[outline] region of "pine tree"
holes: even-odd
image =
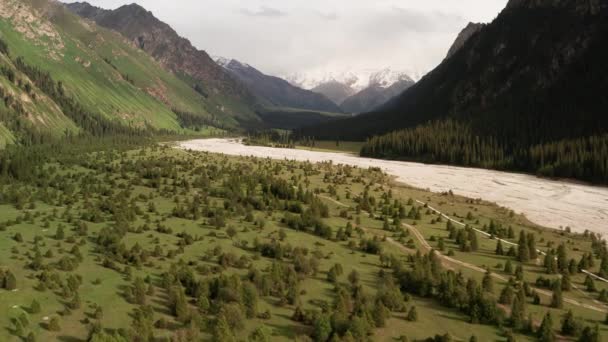
[[[329,337],[330,337],[332,332],[332,328],[331,323],[329,319],[326,314],[322,314],[317,317],[314,323],[314,335],[315,341],[320,342],[324,342],[328,341]]]
[[[243,300],[243,304],[245,308],[245,313],[246,317],[251,319],[256,317],[258,313],[258,293],[256,287],[248,282],[243,285],[243,294],[242,296]]]
[[[271,338],[270,339],[270,334],[265,326],[262,326],[258,327],[250,334],[248,338],[248,342],[270,342]]]
[[[569,336],[576,336],[580,333],[581,329],[580,323],[578,323],[572,311],[570,309],[564,317],[562,321],[561,333],[564,335]]]
[[[518,260],[521,262],[528,262],[530,259],[530,254],[526,233],[522,230],[521,232],[520,230],[520,235],[518,245]]]
[[[530,232],[527,236],[528,250],[529,250],[530,258],[531,260],[535,260],[538,258],[538,254],[536,245],[536,241],[535,234]]]
[[[492,293],[494,292],[494,284],[492,276],[490,270],[488,269],[485,274],[482,281],[482,287],[485,292]]]
[[[563,307],[562,286],[561,282],[560,280],[556,280],[553,286],[553,293],[552,297],[551,306],[553,308],[557,308],[561,309]]]
[[[592,328],[588,326],[584,328],[579,339],[578,338],[578,342],[599,342],[601,341],[600,330],[599,332],[599,327],[597,324]]]
[[[411,322],[416,322],[418,319],[418,315],[417,310],[415,306],[412,306],[409,311],[407,315],[407,320]]]
[[[17,282],[16,278],[13,273],[9,270],[5,272],[4,277],[4,288],[9,291],[14,290],[17,288]]]
[[[563,274],[561,280],[562,290],[565,291],[569,291],[572,289],[571,278],[569,273],[567,272]]]
[[[512,326],[516,329],[522,329],[524,325],[525,321],[525,298],[522,300],[521,296],[517,295],[514,299],[511,308],[511,316],[510,318]]]
[[[41,311],[41,307],[39,302],[35,299],[33,299],[29,309],[30,313],[35,314],[40,313]]]
[[[504,267],[504,272],[507,274],[511,275],[513,272],[513,268],[511,260],[507,260]]]
[[[503,256],[505,254],[502,242],[502,240],[498,239],[495,252],[496,255]]]
[[[568,259],[566,247],[564,243],[561,243],[557,250],[557,260],[558,270],[562,273],[566,272],[568,268]]]
[[[219,342],[235,342],[237,341],[224,315],[220,315],[217,320],[213,333],[214,341]]]
[[[538,336],[540,342],[554,342],[555,340],[555,334],[553,330],[553,320],[552,316],[550,312],[548,312],[545,316],[537,332],[537,336]]]

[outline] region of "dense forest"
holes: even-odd
[[[475,135],[469,126],[450,120],[434,122],[411,129],[402,130],[371,138],[366,142],[361,151],[362,156],[416,161],[428,163],[443,163],[464,166],[523,171],[549,177],[559,177],[580,179],[595,183],[608,184],[608,135],[592,136],[575,139],[562,140],[529,146],[503,142],[495,138]]]

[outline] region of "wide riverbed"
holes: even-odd
[[[221,153],[228,155],[249,156],[316,162],[327,161],[361,167],[379,167],[387,173],[396,177],[398,181],[417,187],[437,192],[452,190],[454,193],[472,198],[481,198],[525,214],[530,220],[541,225],[557,229],[568,226],[577,231],[581,232],[587,229],[604,234],[608,233],[608,188],[590,186],[568,182],[543,179],[528,175],[487,170],[396,161],[392,161],[364,158],[348,154],[262,147],[256,146],[245,146],[235,139],[202,139],[181,142],[177,145],[184,149]]]

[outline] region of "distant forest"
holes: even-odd
[[[437,121],[414,128],[401,130],[370,138],[361,150],[361,156],[406,160],[433,163],[442,163],[465,166],[528,172],[548,177],[573,178],[601,184],[608,184],[608,135],[591,136],[574,139],[561,140],[528,146],[502,142],[494,137],[481,137],[473,133],[469,125],[449,120]]]

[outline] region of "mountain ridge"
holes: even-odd
[[[85,2],[64,4],[69,10],[82,17],[93,21],[99,25],[119,32],[136,46],[149,54],[162,65],[177,75],[181,75],[185,81],[192,81],[192,86],[197,88],[199,92],[205,96],[218,97],[217,102],[223,102],[222,110],[227,111],[243,120],[254,122],[258,120],[253,111],[256,100],[246,87],[213,61],[208,53],[193,46],[188,39],[182,37],[167,24],[155,17],[153,13],[136,4],[125,5],[113,10],[108,10],[93,6]]]
[[[248,87],[252,93],[266,101],[267,105],[274,107],[283,107],[326,112],[331,112],[342,113],[341,108],[323,95],[307,90],[302,89],[292,85],[284,79],[278,77],[267,75],[250,65],[234,59],[230,59],[222,57],[215,57],[217,63],[236,77]]]

